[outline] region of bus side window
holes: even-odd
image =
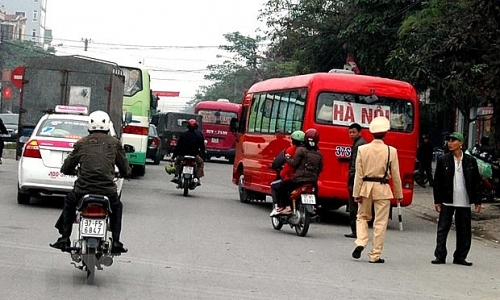
[[[248,130],[250,132],[260,132],[261,122],[261,115],[260,111],[261,99],[261,95],[259,94],[254,94],[251,108],[249,117]]]

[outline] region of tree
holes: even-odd
[[[467,125],[476,118],[470,118],[470,110],[478,106],[496,102],[497,97],[491,95],[499,95],[498,80],[499,70],[498,55],[493,53],[500,53],[498,18],[499,6],[492,1],[475,0],[471,1],[439,0],[428,1],[423,9],[406,18],[398,32],[399,37],[396,49],[391,52],[386,64],[395,76],[413,83],[420,91],[431,89],[432,101],[437,104],[438,110],[449,110],[457,107],[462,113]]]
[[[0,44],[0,68],[14,68],[24,64],[24,60],[28,57],[39,56],[54,55],[56,50],[52,47],[46,50],[31,41],[25,41],[3,40]]]

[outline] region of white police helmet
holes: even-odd
[[[98,110],[93,112],[89,115],[88,127],[88,131],[109,131],[110,125],[110,118],[109,116],[106,112]]]
[[[380,133],[387,132],[390,128],[390,122],[386,117],[380,116],[373,119],[369,126],[369,131],[372,133]]]

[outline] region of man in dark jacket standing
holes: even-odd
[[[433,151],[433,147],[430,141],[429,135],[425,133],[422,137],[422,142],[417,150],[417,157],[419,164],[419,174],[420,182],[416,182],[422,187],[426,187],[423,179],[427,176],[428,181],[431,188],[433,186],[432,169]]]
[[[356,220],[358,205],[354,200],[352,196],[356,167],[356,159],[357,155],[358,147],[367,143],[361,136],[361,132],[362,128],[358,123],[354,123],[349,126],[349,135],[353,142],[349,164],[349,172],[347,188],[349,193],[348,207],[350,216],[351,233],[345,235],[345,237],[352,238],[356,238]]]
[[[456,237],[456,249],[454,253],[453,263],[466,266],[472,266],[471,262],[466,261],[467,256],[471,246],[472,233],[471,230],[471,206],[473,203],[478,214],[481,210],[481,204],[480,189],[481,179],[476,161],[472,156],[464,153],[461,148],[463,144],[464,138],[461,133],[455,132],[448,136],[448,145],[450,152],[439,157],[437,162],[434,183],[434,197],[435,209],[439,214],[437,233],[436,247],[434,252],[435,258],[431,264],[444,264],[446,261],[447,251],[446,242],[448,234],[452,224],[453,215],[455,215]]]
[[[0,117],[0,134],[7,135],[8,133],[8,132],[4,124],[2,119]],[[2,160],[3,150],[5,145],[2,137],[0,135],[0,164],[2,164]]]
[[[115,182],[115,164],[118,168],[121,176],[126,177],[130,176],[131,170],[123,148],[119,140],[108,134],[111,123],[108,113],[101,111],[95,111],[89,115],[88,130],[90,134],[80,140],[74,145],[74,149],[65,160],[61,168],[61,172],[67,175],[75,175],[75,169],[79,164],[78,177],[74,184],[73,190],[65,197],[63,210],[55,226],[62,236],[50,246],[64,251],[70,244],[70,236],[78,202],[85,194],[100,194],[108,197],[111,206],[110,225],[112,232],[113,243],[111,253],[123,253],[128,251],[120,241],[122,214],[123,205],[120,200]]]

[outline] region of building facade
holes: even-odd
[[[28,40],[42,46],[45,42],[46,11],[47,1],[49,0],[1,0],[0,3],[3,5],[2,10],[6,13],[4,14],[22,16],[26,18],[26,26],[23,40]]]

